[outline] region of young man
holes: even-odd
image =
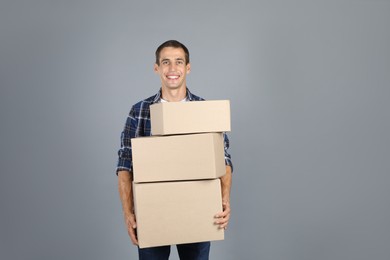
[[[138,245],[136,230],[136,222],[133,205],[132,182],[133,178],[132,173],[132,161],[131,138],[151,135],[149,106],[154,103],[163,102],[194,101],[204,100],[203,99],[191,93],[186,85],[186,77],[190,72],[191,68],[189,60],[189,53],[187,48],[181,43],[174,40],[170,40],[160,45],[156,51],[156,61],[154,67],[155,73],[159,75],[161,82],[161,86],[160,90],[157,94],[135,104],[131,109],[124,129],[121,135],[121,147],[118,153],[119,158],[117,167],[118,183],[119,192],[128,233],[134,245]],[[223,212],[216,212],[215,219],[215,224],[222,228],[227,229],[230,216],[230,195],[232,168],[231,156],[226,152],[229,147],[229,140],[225,134],[225,152],[226,174],[221,178],[222,198]],[[210,242],[197,243],[177,245],[178,252],[180,259],[193,260],[209,259]],[[158,259],[168,259],[170,252],[170,246],[162,246],[142,249],[138,249],[139,255],[139,259],[157,260]]]

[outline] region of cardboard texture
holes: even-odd
[[[219,228],[214,223],[214,218],[215,214],[222,211],[222,204],[220,179],[204,180],[172,182],[146,183],[133,183],[135,213],[137,221],[137,233],[140,248],[152,247],[156,246],[219,240],[224,240],[224,230]]]
[[[230,113],[230,100],[214,100],[212,101],[173,102],[156,103],[150,106],[151,126],[152,135],[161,135],[184,134],[193,133],[216,132],[226,132],[231,130]]]
[[[181,135],[169,136],[161,136],[141,137],[132,139],[133,173],[135,183],[167,181],[205,179],[211,179],[218,178],[224,175],[226,171],[224,156],[224,142],[222,133],[206,133],[204,134]]]

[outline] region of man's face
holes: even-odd
[[[186,64],[185,53],[183,49],[170,47],[166,47],[161,50],[159,59],[160,65],[156,64],[154,66],[154,70],[160,77],[162,85],[162,88],[173,89],[186,88],[186,76],[190,71],[190,63]]]

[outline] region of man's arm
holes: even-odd
[[[219,225],[219,229],[220,228],[226,229],[227,228],[230,217],[230,211],[231,213],[230,204],[230,193],[232,181],[232,170],[231,168],[228,164],[226,167],[226,174],[220,178],[221,182],[222,202],[223,208],[223,212],[218,213],[215,217],[216,219],[215,224]]]
[[[118,188],[123,210],[125,222],[127,227],[128,233],[130,237],[133,244],[138,246],[138,242],[136,232],[136,221],[134,213],[133,191],[132,190],[132,174],[128,171],[118,171]]]

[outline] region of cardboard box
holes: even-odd
[[[230,113],[230,104],[229,100],[216,100],[212,101],[203,101],[181,102],[171,102],[157,103],[150,106],[151,124],[151,131],[153,135],[160,135],[183,134],[193,133],[216,132],[226,132],[231,130]]]
[[[137,233],[140,248],[187,243],[220,240],[224,240],[224,230],[214,224],[215,218],[215,214],[222,211],[222,204],[220,179],[212,180],[184,181],[174,182],[142,183],[133,183],[134,201],[135,211],[137,223]]]
[[[138,183],[145,182],[171,181],[182,180],[209,179],[219,178],[225,174],[226,170],[224,156],[224,142],[222,133],[208,133],[204,134],[181,135],[171,136],[160,136],[142,137],[131,139],[132,147],[133,169],[134,182]]]

